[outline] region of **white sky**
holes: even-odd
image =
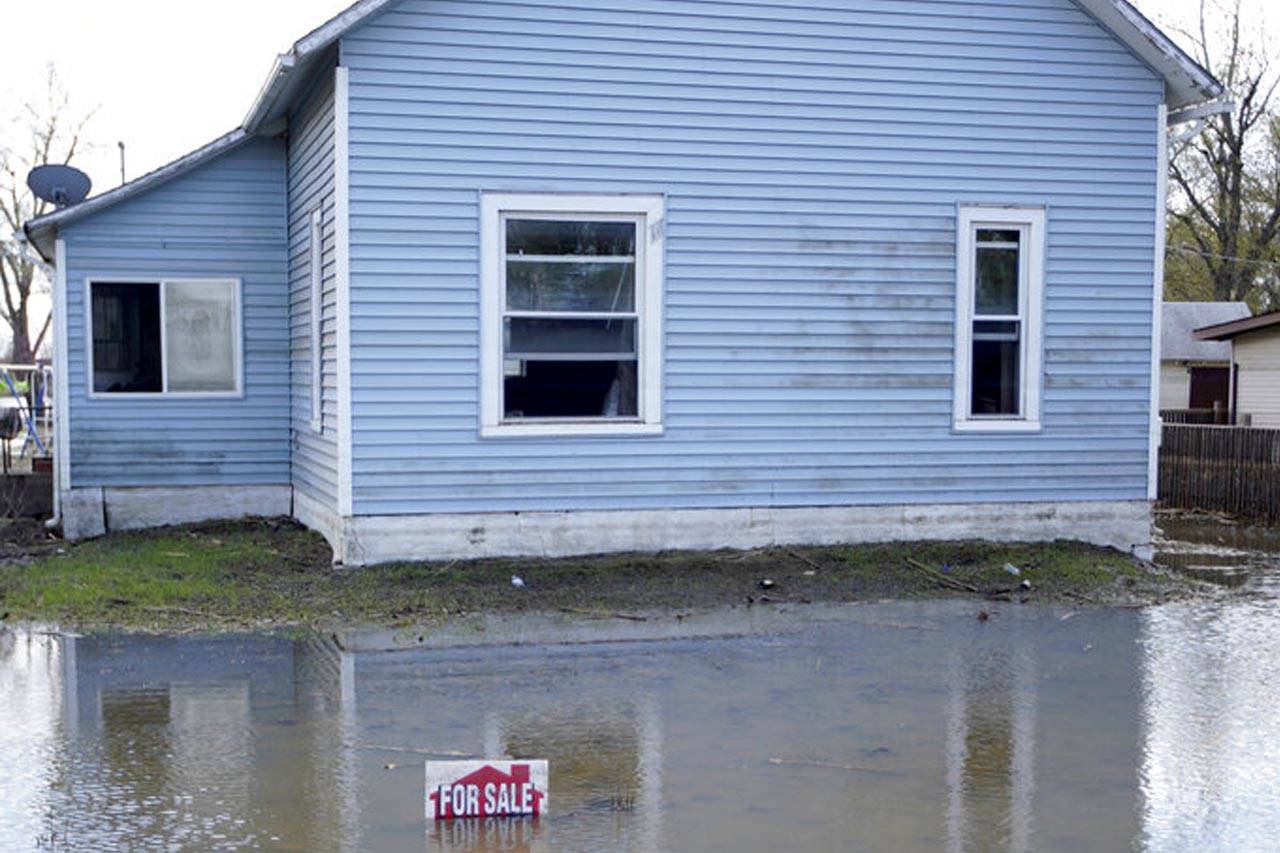
[[[97,109],[88,133],[96,148],[76,163],[93,177],[96,194],[119,182],[118,140],[126,143],[128,176],[132,179],[238,126],[264,79],[276,54],[286,49],[294,40],[349,5],[350,0],[220,0],[212,3],[166,0],[5,0],[1,20],[10,36],[0,54],[0,142],[12,141],[14,107],[41,93],[46,65],[53,61],[80,110]],[[1198,0],[1136,0],[1140,9],[1159,23],[1184,20],[1198,8]],[[1258,11],[1270,0],[1244,0]]]

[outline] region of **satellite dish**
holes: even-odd
[[[59,207],[65,207],[79,203],[87,197],[91,188],[91,180],[85,173],[73,167],[55,164],[37,166],[28,175],[27,184],[36,196]]]

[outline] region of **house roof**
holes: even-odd
[[[1194,336],[1199,340],[1204,341],[1229,341],[1240,335],[1262,330],[1280,327],[1280,310],[1220,323],[1197,329]]]
[[[53,241],[58,227],[86,217],[188,172],[212,158],[228,152],[253,138],[240,127],[179,158],[120,186],[75,205],[57,210],[25,223],[24,230],[31,243],[48,262],[53,260]]]
[[[1162,341],[1161,358],[1165,361],[1229,361],[1231,356],[1230,344],[1198,339],[1194,331],[1205,326],[1239,320],[1250,315],[1248,304],[1241,302],[1165,302],[1162,309]]]
[[[72,207],[64,208],[24,224],[24,228],[31,242],[46,260],[52,260],[54,236],[58,228],[132,197],[216,157],[254,134],[271,135],[268,131],[285,112],[327,54],[341,38],[399,0],[360,0],[295,42],[289,50],[277,56],[265,81],[240,128],[150,173]],[[1223,97],[1224,87],[1126,0],[1074,0],[1164,78],[1171,121],[1181,120],[1177,112]]]

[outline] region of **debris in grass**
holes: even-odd
[[[513,587],[520,588],[525,588],[526,586],[525,581],[519,576],[513,575],[511,578],[511,583]]]
[[[803,576],[808,577],[813,577],[816,575],[816,571],[812,570],[806,570],[803,572]]]
[[[765,578],[758,581],[758,587],[763,590],[773,589],[777,584],[771,579]]]
[[[1010,563],[1006,563],[1004,566],[1004,571],[1013,576],[1017,576],[1021,575],[1021,570],[1017,567]]]
[[[1028,580],[1023,580],[1019,586],[1022,590],[1027,591],[1032,590],[1032,583]]]

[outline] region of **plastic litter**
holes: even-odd
[[[518,588],[525,588],[526,585],[524,580],[519,576],[513,575],[511,579],[512,586]]]
[[[812,577],[816,575],[816,570],[806,570],[803,572],[803,576],[808,577]]]
[[[1017,567],[1011,564],[1005,563],[1004,569],[1007,573],[1013,576],[1017,576],[1021,575],[1021,570]]]
[[[763,590],[773,589],[777,584],[771,579],[766,578],[760,580],[758,583],[759,588]]]
[[[1028,580],[1023,580],[1020,585],[1020,588],[1025,591],[1031,590],[1032,586],[1031,582]]]

